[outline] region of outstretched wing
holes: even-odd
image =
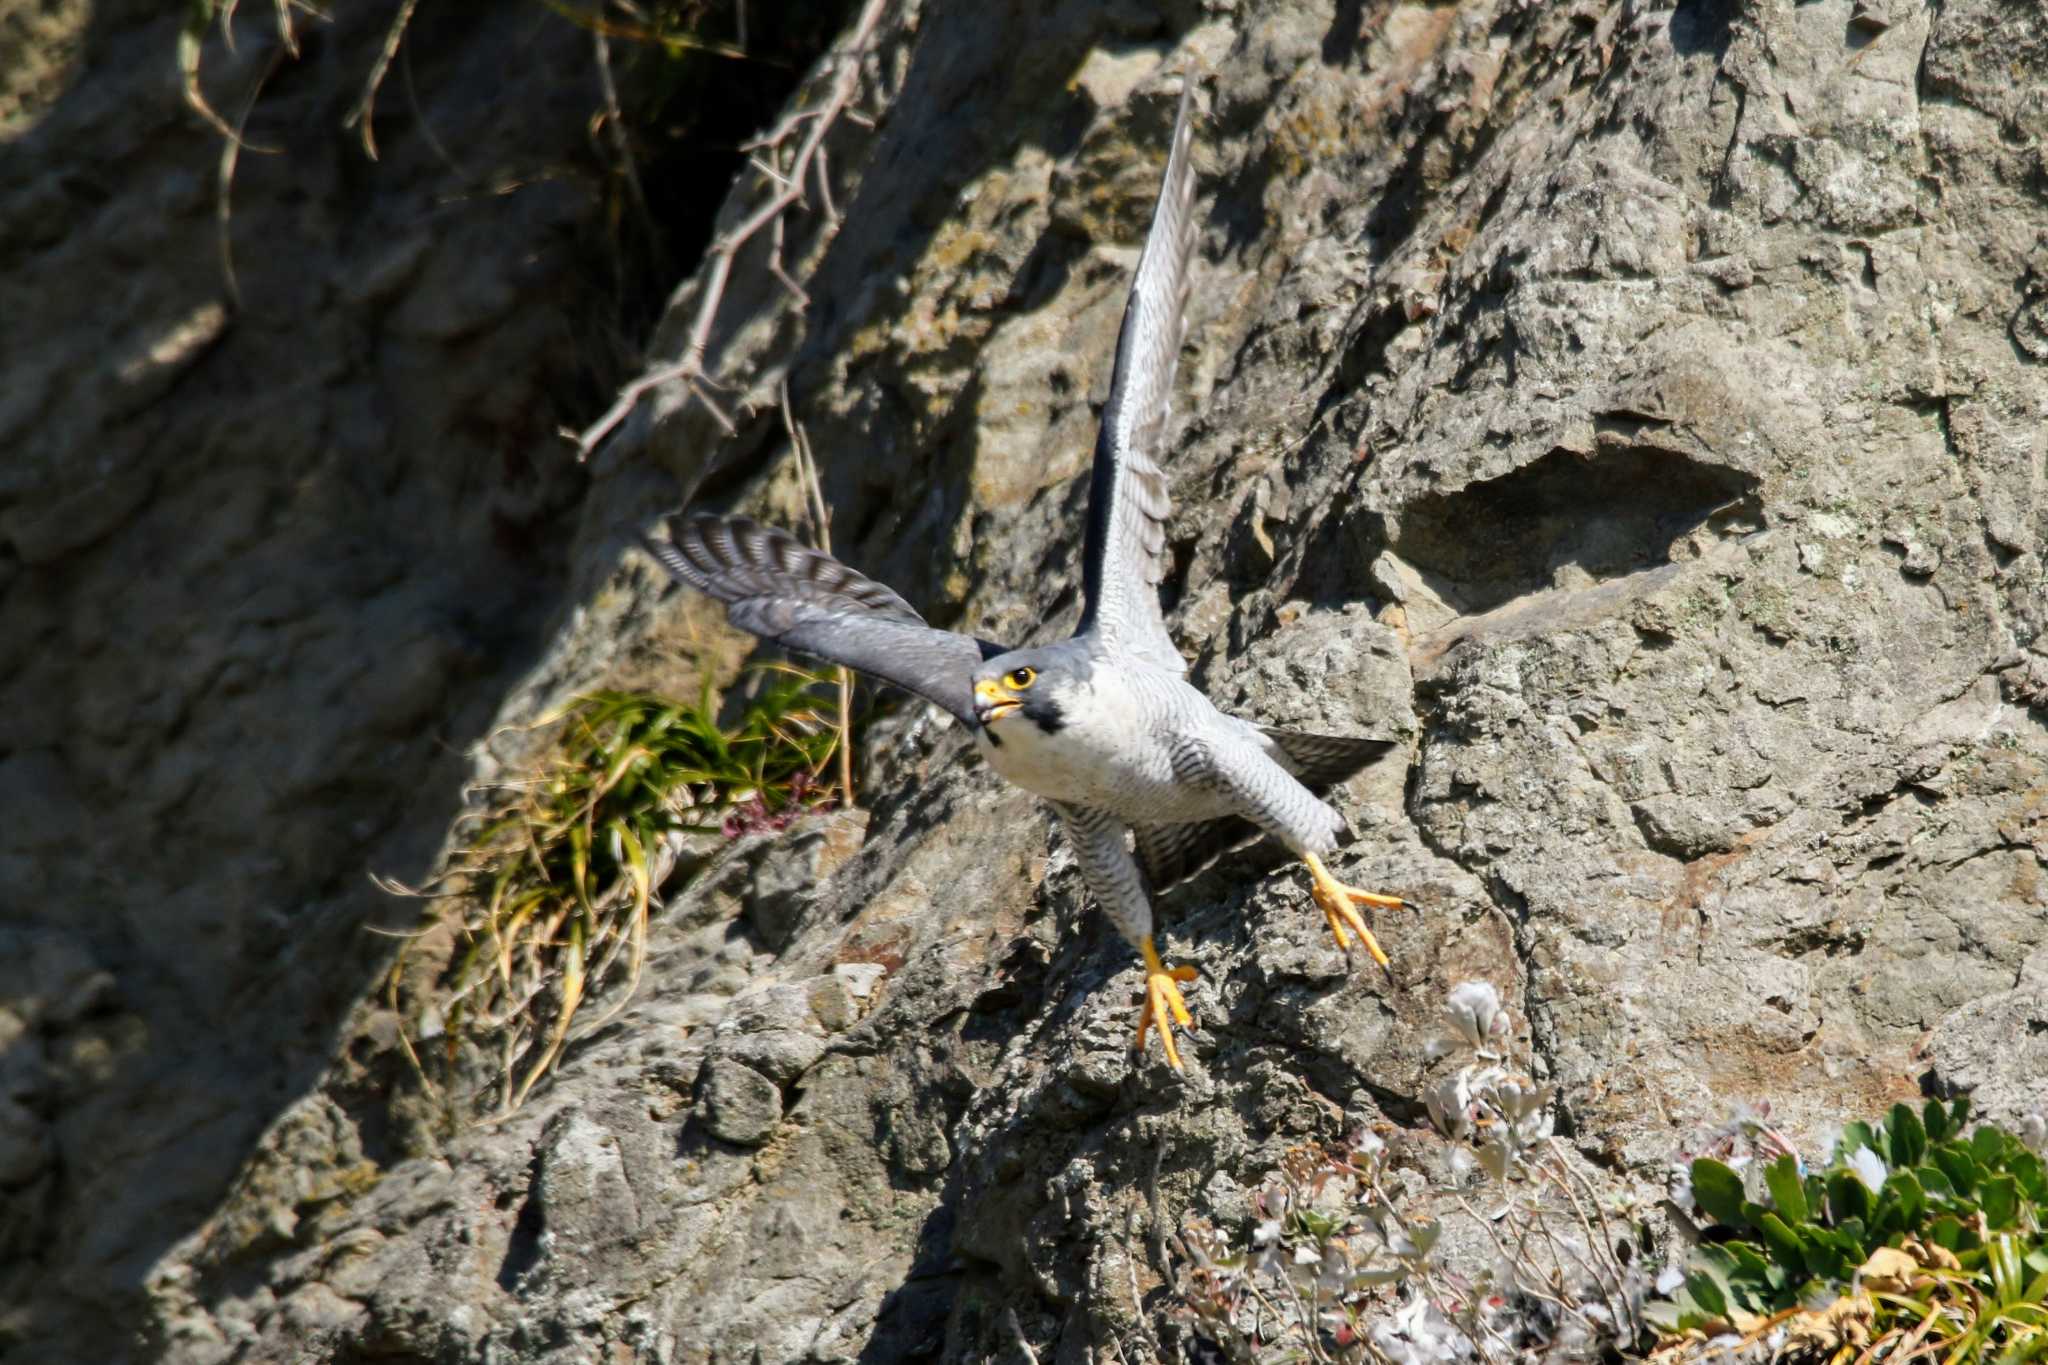
[[[1199,870],[1219,856],[1256,838],[1262,831],[1242,816],[1228,816],[1213,820],[1186,824],[1132,826],[1137,856],[1153,889],[1163,890]],[[1394,747],[1394,740],[1316,735],[1298,731],[1261,727],[1262,734],[1276,748],[1278,761],[1303,785],[1319,797]]]
[[[640,543],[671,576],[725,603],[733,625],[764,639],[897,685],[937,704],[967,724],[973,724],[972,676],[983,660],[1006,651],[1004,647],[928,626],[917,612],[896,593],[781,531],[744,518],[719,518],[702,514],[669,518],[670,541],[641,536]]]
[[[1114,649],[1180,672],[1186,667],[1165,630],[1157,592],[1165,573],[1166,524],[1171,512],[1168,482],[1158,462],[1170,409],[1172,383],[1183,331],[1195,221],[1192,200],[1191,129],[1192,79],[1184,87],[1174,127],[1165,175],[1120,331],[1112,383],[1097,442],[1091,480],[1084,566],[1085,611],[1080,630],[1094,633]]]

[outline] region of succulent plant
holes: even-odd
[[[1887,1358],[1887,1343],[1945,1361],[2048,1359],[2048,1245],[2042,1227],[2048,1204],[2048,1164],[2023,1139],[1987,1123],[1966,1134],[1967,1098],[1893,1107],[1881,1122],[1848,1124],[1823,1165],[1810,1169],[1795,1152],[1726,1162],[1702,1156],[1689,1164],[1690,1197],[1705,1225],[1669,1298],[1646,1306],[1646,1317],[1673,1340],[1739,1336],[1785,1358],[1830,1358],[1849,1346],[1864,1359]]]

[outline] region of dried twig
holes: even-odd
[[[814,547],[825,554],[831,554],[830,513],[825,503],[815,461],[805,429],[795,420],[786,377],[780,384],[780,407],[796,463],[799,481],[814,528]],[[852,672],[843,665],[835,669],[838,694],[838,726],[837,762],[843,807],[850,809],[855,805],[851,747],[854,680]]]
[[[628,136],[610,60],[609,35],[602,27],[593,27],[592,36],[595,61],[606,109],[600,117],[604,132],[611,144],[636,215],[648,241],[658,244],[659,238]]]
[[[287,16],[281,18],[285,43],[274,51],[265,69],[252,85],[232,128],[223,139],[219,163],[215,210],[217,243],[224,280],[231,301],[240,305],[239,284],[234,267],[231,230],[232,210],[232,187],[240,153],[246,145],[253,151],[268,153],[277,150],[245,143],[244,130],[264,87],[281,65],[288,50],[296,56],[295,40],[291,38]]]
[[[1606,1277],[1601,1286],[1621,1312],[1637,1338],[1643,1336],[1646,1329],[1637,1307],[1627,1292],[1627,1271],[1615,1252],[1617,1237],[1610,1227],[1595,1191],[1585,1177],[1572,1169],[1566,1159],[1562,1144],[1554,1137],[1550,1139],[1554,1169],[1552,1175],[1569,1200],[1585,1234],[1588,1245],[1595,1250]],[[1588,1218],[1576,1190],[1582,1191],[1598,1225],[1597,1231]]]
[[[866,0],[850,31],[827,61],[835,71],[820,103],[787,115],[771,131],[743,150],[767,153],[765,166],[759,157],[751,159],[757,189],[769,190],[767,197],[744,219],[715,239],[704,255],[695,310],[679,358],[648,371],[624,386],[611,406],[576,438],[578,461],[586,460],[650,391],[679,383],[708,408],[729,434],[737,428],[708,397],[704,359],[738,252],[766,228],[775,230],[770,272],[794,289],[782,258],[782,215],[804,202],[804,187],[816,169],[822,175],[821,154],[825,138],[843,114],[849,115],[859,82],[861,58],[880,21],[887,0]],[[783,167],[775,165],[800,128],[804,133]]]

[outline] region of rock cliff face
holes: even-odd
[[[585,482],[552,433],[601,399],[590,358],[608,302],[589,279],[602,257],[598,174],[581,127],[598,95],[585,44],[571,27],[508,23],[485,33],[434,15],[412,36],[413,102],[395,68],[381,162],[372,168],[342,122],[391,15],[357,5],[303,28],[304,57],[285,59],[266,14],[245,14],[236,53],[208,45],[209,90],[234,115],[256,75],[271,75],[249,119],[228,222],[238,298],[224,275],[214,186],[221,144],[180,102],[175,58],[180,6],[116,3],[0,5],[1,53],[10,93],[0,167],[0,864],[0,1355],[27,1360],[117,1361],[143,1321],[150,1268],[206,1218],[262,1131],[350,1045],[333,1030],[391,948],[363,927],[410,917],[370,889],[365,869],[417,873],[438,846],[469,766],[457,752],[489,725],[506,689],[534,659],[562,573],[568,516]],[[494,100],[502,73],[551,63],[571,76],[535,80],[515,107]]]
[[[1570,1142],[1608,1188],[1649,1190],[1685,1135],[1749,1103],[1802,1137],[1927,1086],[1967,1086],[1995,1116],[2038,1107],[2048,1064],[2048,655],[2048,488],[2048,21],[2034,1],[1367,4],[892,6],[859,57],[871,129],[849,123],[830,142],[837,233],[809,224],[788,246],[808,307],[743,254],[709,356],[736,434],[678,394],[656,395],[578,484],[547,434],[599,405],[574,376],[576,239],[592,210],[572,176],[452,203],[430,175],[363,178],[316,138],[241,172],[278,178],[237,226],[240,303],[221,297],[210,204],[168,94],[139,115],[110,69],[152,29],[147,6],[103,6],[85,75],[12,144],[2,178],[9,315],[0,484],[0,795],[0,1159],[8,1345],[35,1359],[231,1360],[1133,1360],[1187,1353],[1166,1239],[1191,1214],[1230,1223],[1289,1146],[1379,1121],[1436,1170],[1421,1103],[1446,988],[1490,980],[1518,1015]],[[1243,715],[1404,741],[1338,797],[1359,834],[1341,870],[1418,905],[1381,922],[1393,979],[1355,972],[1331,947],[1298,876],[1255,847],[1162,899],[1169,951],[1202,969],[1186,1076],[1129,1052],[1139,978],[1032,801],[983,770],[957,728],[912,706],[869,728],[867,809],[735,845],[663,914],[638,996],[511,1119],[436,1139],[392,1096],[394,1020],[369,996],[384,946],[360,931],[410,914],[362,889],[362,870],[422,867],[472,768],[441,750],[600,680],[661,675],[665,650],[718,613],[675,596],[620,535],[692,486],[706,502],[787,518],[796,486],[775,394],[785,381],[817,455],[841,557],[898,588],[937,622],[1020,643],[1072,627],[1089,441],[1182,70],[1202,72],[1201,241],[1169,461],[1176,506],[1169,620],[1205,689]],[[429,126],[473,168],[572,164],[588,91],[498,100],[492,74],[534,31],[509,22],[438,34],[439,100],[386,154],[426,162]],[[311,60],[280,94],[276,130],[334,127],[352,76]],[[698,287],[682,287],[652,350],[678,346]],[[333,43],[374,41],[380,22],[343,12]]]

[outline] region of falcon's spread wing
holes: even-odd
[[[1228,816],[1208,821],[1169,825],[1133,825],[1137,858],[1154,890],[1163,890],[1204,867],[1215,858],[1256,838],[1262,831],[1243,816]],[[1267,728],[1261,731],[1276,749],[1279,762],[1318,797],[1394,747],[1391,740],[1313,735],[1304,732]]]
[[[1158,462],[1170,409],[1173,376],[1184,329],[1183,311],[1189,284],[1188,264],[1195,234],[1192,194],[1194,181],[1190,156],[1192,80],[1184,87],[1175,122],[1165,174],[1120,331],[1112,382],[1098,437],[1091,480],[1084,566],[1085,609],[1080,631],[1093,632],[1116,652],[1141,656],[1153,664],[1184,673],[1185,665],[1164,628],[1157,591],[1165,573],[1165,530],[1171,511],[1168,482]]]
[[[780,530],[745,519],[696,515],[669,519],[670,542],[640,537],[641,544],[672,577],[726,603],[731,623],[764,639],[900,686],[946,709],[965,724],[974,724],[972,674],[985,659],[1006,652],[1002,646],[930,627],[902,597]]]

